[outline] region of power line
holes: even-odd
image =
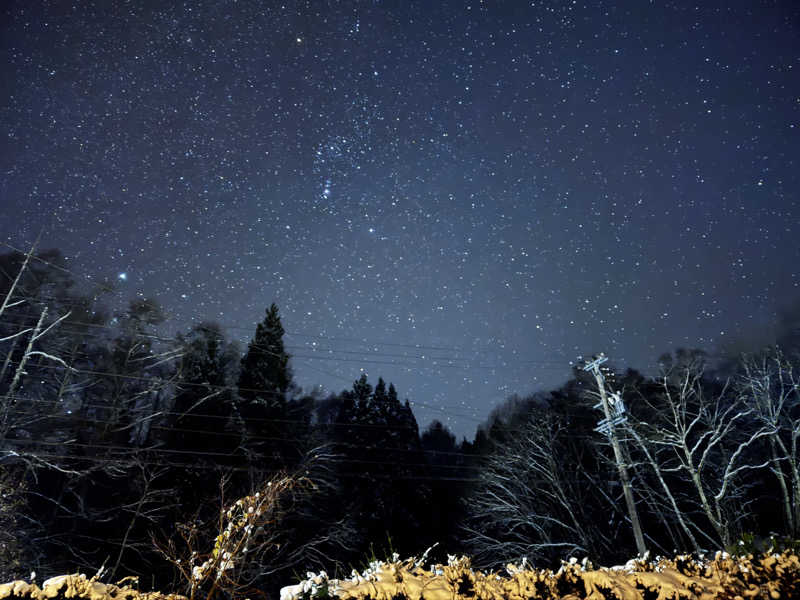
[[[369,341],[365,339],[336,336],[329,336],[325,334],[312,334],[301,332],[285,331],[286,335],[300,337],[359,343],[372,345],[411,348],[421,350],[445,350],[460,353],[472,353],[476,354],[497,353],[496,349],[491,348],[470,350],[453,346],[413,344],[383,341]],[[55,264],[33,254],[32,259],[52,267],[60,271],[71,275],[77,279],[84,279],[108,292],[114,292],[113,288],[95,280],[90,276],[76,272],[60,265]],[[532,366],[536,366],[540,370],[551,368],[555,370],[564,371],[564,365],[571,364],[571,358],[556,359],[551,363],[543,361],[527,361]],[[507,368],[507,365],[497,366],[468,366],[462,367],[454,365],[437,365],[437,367],[452,368],[477,368],[497,370]],[[22,255],[26,255],[26,252],[4,241],[0,241],[2,245]],[[223,324],[226,329],[252,331],[252,329],[237,325]],[[712,358],[726,358],[726,356],[721,353],[705,353]],[[649,368],[658,365],[644,365],[639,368]],[[97,295],[90,300],[97,301]],[[552,364],[552,368],[545,366],[547,364]],[[450,358],[455,361],[460,358]],[[298,357],[308,359],[312,357]],[[418,368],[418,365],[409,365]],[[171,317],[175,315],[166,314]],[[337,359],[343,361],[346,359]]]
[[[91,449],[103,451],[119,452],[121,456],[139,453],[144,453],[154,455],[173,455],[194,457],[209,457],[233,459],[246,457],[242,454],[193,450],[184,450],[159,447],[143,447],[143,448],[105,444],[74,443],[61,441],[53,442],[38,440],[4,439],[5,444],[24,446],[57,446],[62,448]],[[334,456],[329,459],[332,463],[363,464],[380,466],[411,467],[425,467],[441,469],[451,469],[482,470],[481,466],[467,465],[432,465],[428,463],[415,463],[373,460]],[[81,456],[68,455],[72,458],[81,458]],[[281,438],[273,438],[280,441],[288,441]],[[387,452],[391,452],[391,449],[383,448]],[[108,460],[114,460],[111,456]]]
[[[328,424],[319,424],[320,426],[331,427],[360,427],[384,429],[395,429],[399,430],[414,429],[414,427],[408,426],[359,423],[332,423]],[[229,419],[225,416],[199,413],[192,413],[172,411],[158,411],[158,415],[174,415],[182,417],[200,417],[210,419]],[[289,424],[305,424],[307,421],[287,419],[276,419],[264,417],[247,417],[248,422],[282,423]],[[47,403],[56,404],[60,401],[48,400],[44,400],[36,398],[14,394],[0,396],[3,400],[11,398],[18,400],[24,400],[34,403]],[[95,404],[81,404],[80,409],[87,408],[91,409],[112,410],[116,410],[114,406]],[[126,411],[135,414],[136,408],[132,408]]]
[[[243,454],[189,450],[182,450],[157,447],[135,447],[104,444],[93,444],[28,440],[6,439],[6,443],[33,446],[59,446],[63,448],[75,448],[117,451],[121,454],[101,457],[96,456],[63,454],[58,456],[64,459],[82,460],[86,459],[110,462],[138,459],[140,454],[147,456],[170,455],[170,454],[185,455],[192,457],[210,457],[234,459],[245,459],[247,455]],[[455,465],[437,464],[426,462],[417,462],[413,463],[381,460],[373,460],[345,457],[333,454],[329,454],[325,462],[340,464],[363,464],[379,466],[404,467],[426,467],[434,470],[445,469],[485,471],[485,466],[467,464]],[[559,469],[560,472],[573,473],[584,473],[585,469]],[[171,463],[159,461],[151,463],[186,467],[187,463]],[[480,460],[484,457],[476,455],[462,455],[468,458]],[[390,453],[401,450],[381,448]],[[225,465],[215,465],[220,468],[229,468]],[[426,454],[421,449],[419,454]],[[280,440],[283,438],[271,438]]]
[[[240,392],[251,392],[264,396],[283,397],[282,393],[276,391],[227,385],[219,385],[171,380],[158,377],[148,377],[71,367],[71,372],[105,377],[147,382],[165,387],[170,385],[201,388],[205,390]],[[453,414],[452,409],[448,410],[417,401],[408,403],[434,411],[449,415]],[[63,370],[62,365],[40,364],[34,367],[51,370]],[[21,362],[11,360],[9,364],[18,366]],[[470,415],[457,415],[469,419]]]
[[[105,457],[77,456],[58,454],[36,453],[28,456],[31,458],[93,462],[102,464],[117,463],[128,461],[133,463],[159,467],[173,467],[183,469],[187,467],[186,463],[173,462],[157,460],[147,460],[140,457],[132,457],[113,459]],[[442,481],[479,483],[481,479],[473,478],[443,477],[431,476],[408,476],[391,474],[386,476],[394,480],[427,481]],[[243,467],[201,464],[192,464],[190,470],[202,470],[232,472],[242,472],[247,473],[251,471],[251,467]],[[356,479],[363,479],[374,481],[381,478],[381,474],[360,474],[343,472],[335,474],[337,478]],[[26,459],[26,455],[20,458]]]
[[[534,367],[541,370],[554,369],[564,372],[568,367],[565,362],[554,360],[543,361],[538,359],[505,361],[505,364],[487,365],[481,365],[469,364],[470,358],[461,356],[441,356],[415,355],[381,352],[369,349],[361,350],[355,350],[336,348],[319,348],[306,346],[287,345],[283,346],[290,350],[297,350],[346,354],[358,356],[369,356],[415,360],[455,362],[467,362],[463,365],[436,365],[436,367],[474,369],[508,369],[510,364],[522,367]],[[351,359],[319,355],[308,355],[292,354],[292,358],[316,359],[321,360],[335,360],[343,362],[365,362],[361,359]],[[157,340],[162,342],[176,344],[180,343],[179,338],[172,338],[141,332],[135,332],[132,337],[138,337]],[[113,326],[79,322],[68,320],[59,329],[65,330],[72,325],[80,325],[112,331]],[[434,368],[412,363],[404,363],[389,361],[383,361],[378,364],[389,364],[403,367],[408,366],[424,368]],[[75,327],[70,333],[98,337],[99,335],[91,334]],[[0,322],[16,325],[25,326],[26,322],[6,320]],[[265,351],[269,350],[260,345],[250,343],[249,346]],[[222,342],[228,341],[224,336],[210,338]],[[36,318],[32,315],[26,318],[32,321]]]
[[[538,360],[514,360],[495,365],[472,364],[469,357],[464,357],[463,353],[480,354],[496,350],[486,349],[466,349],[452,346],[411,344],[383,341],[369,341],[365,339],[287,331],[285,335],[349,343],[368,344],[374,347],[363,350],[353,350],[341,348],[320,348],[304,346],[285,346],[291,350],[312,351],[312,354],[295,354],[293,358],[304,361],[323,361],[362,364],[384,365],[407,370],[414,369],[436,370],[447,369],[472,370],[476,369],[503,370],[520,367],[557,370],[562,373],[567,371],[567,361],[549,362]],[[115,373],[106,373],[85,369],[75,369],[78,373],[103,375],[118,378],[137,379],[151,383],[160,380],[163,385],[198,385],[208,389],[240,389],[232,386],[211,386],[207,384],[194,384],[186,382],[165,381],[159,378],[141,377]],[[378,346],[405,348],[417,350],[448,351],[458,353],[454,356],[441,356],[411,355],[376,351]],[[482,422],[472,415],[455,413],[454,410],[470,410],[471,407],[450,406],[446,409],[441,406],[434,406],[414,400],[413,405],[429,410],[441,412],[448,415]],[[89,276],[80,274],[38,256],[32,255],[34,260],[72,276],[76,279],[84,278],[94,285],[103,286]],[[138,332],[133,336],[157,340],[172,344],[177,342],[172,338]],[[73,321],[74,326],[81,325],[109,332],[113,326],[96,323],[84,323]],[[229,329],[253,331],[251,329],[234,325],[222,325]],[[23,251],[2,241],[5,246],[23,255]],[[275,393],[267,390],[241,390],[264,394]],[[86,308],[86,302],[76,302],[72,306]],[[25,297],[32,302],[39,302],[47,296],[40,298]],[[87,336],[87,331],[72,331]],[[270,351],[262,346],[254,345],[263,351]],[[93,303],[98,296],[86,299]],[[396,358],[405,360],[380,360],[381,358],[392,359]],[[113,291],[111,287],[106,286],[104,291]],[[408,361],[428,361],[424,364]],[[41,369],[48,365],[39,365]],[[12,361],[11,364],[20,364]]]
[[[488,368],[492,369],[500,367],[475,365],[435,365],[431,366],[421,365],[414,363],[409,364],[389,361],[381,361],[369,359],[346,359],[330,356],[318,356],[296,355],[299,358],[303,358],[311,360],[324,360],[346,362],[352,362],[372,364],[383,364],[396,367],[405,368],[427,369],[446,368],[461,368],[465,369],[482,368]],[[135,376],[112,373],[104,373],[96,371],[82,370],[85,373],[91,373],[119,377],[134,378]],[[441,408],[428,405],[427,404],[415,401],[415,405],[427,408],[433,410],[441,410]],[[182,385],[200,385],[207,388],[214,387],[226,387],[230,390],[230,386],[212,386],[209,384],[194,384],[187,382],[182,382]],[[252,391],[256,393],[274,393],[267,390],[256,390],[236,388],[245,391]],[[257,345],[253,346],[266,352],[277,356],[274,352],[270,352],[270,349]],[[462,407],[451,406],[448,408],[458,410]],[[153,382],[151,378],[140,378],[149,382]],[[471,415],[460,415],[469,419]],[[39,365],[44,368],[48,368],[50,366],[43,365]],[[180,356],[174,356],[176,360]],[[146,336],[149,337],[158,337],[156,336]],[[174,340],[165,340],[172,342]]]
[[[304,420],[292,419],[279,419],[263,417],[248,417],[246,421],[251,422],[275,423],[305,425],[329,429],[338,427],[345,428],[359,428],[397,430],[418,430],[418,427],[399,425],[368,423],[340,423],[332,422],[311,424]],[[229,416],[202,413],[159,410],[157,416],[193,417],[207,419],[229,420]],[[64,407],[65,405],[62,400],[47,400],[16,394],[12,397],[17,400],[24,400],[31,403],[50,404]],[[81,403],[75,410],[91,409],[106,410],[119,410],[118,407],[102,404]],[[523,427],[512,427],[495,423],[491,426],[498,430],[510,433],[523,433],[527,430]],[[136,407],[124,409],[127,412],[133,414],[137,412]],[[28,414],[23,409],[17,408],[18,414]],[[13,396],[7,395],[0,395],[0,399],[8,399]],[[487,421],[473,418],[480,425]],[[472,418],[468,415],[455,415],[465,418]],[[71,415],[61,415],[62,418],[69,418]],[[97,419],[98,422],[113,422]],[[144,416],[140,419],[146,419],[151,417]]]
[[[570,359],[508,359],[499,364],[474,364],[473,359],[467,356],[451,355],[419,355],[381,352],[370,348],[358,350],[330,347],[315,347],[286,344],[284,347],[289,350],[311,351],[312,354],[290,354],[290,358],[306,361],[319,360],[359,364],[380,364],[405,369],[415,368],[433,370],[445,368],[464,370],[478,369],[485,370],[506,370],[520,368],[567,373],[572,368],[576,366]],[[58,328],[68,333],[78,334],[97,339],[101,338],[101,334],[93,334],[76,327],[78,326],[109,331],[117,329],[114,325],[82,322],[68,319]],[[129,334],[132,338],[150,339],[170,344],[181,344],[180,337],[168,337],[142,332],[133,332]],[[36,321],[37,315],[21,317],[29,321],[4,319],[0,322],[10,325],[25,326]],[[369,357],[384,358],[399,358],[411,361],[426,361],[437,363],[431,365],[389,360],[383,361]],[[711,359],[728,358],[725,353],[705,352],[705,356]],[[224,336],[217,336],[209,339],[222,342],[231,342]],[[639,368],[658,368],[657,363],[642,364]],[[269,353],[264,346],[250,343],[247,345]],[[322,371],[326,375],[337,378],[343,377]],[[335,354],[352,354],[353,358],[339,356]],[[329,356],[318,353],[328,352]],[[377,345],[366,341],[366,344]]]
[[[324,334],[312,334],[301,332],[285,331],[287,335],[299,337],[361,343],[383,346],[410,348],[420,350],[443,350],[464,353],[494,353],[498,350],[491,348],[472,350],[451,346],[401,343],[385,341],[368,341],[364,339],[335,336],[331,336]],[[31,255],[33,259],[70,275],[77,279],[84,279],[103,288],[107,292],[114,292],[113,288],[97,282],[87,275],[75,272],[65,267],[53,263],[35,255]],[[227,329],[252,331],[252,329],[238,325],[222,324]],[[0,241],[5,246],[21,254],[25,254],[25,252],[6,242]],[[91,300],[97,300],[97,296]]]
[[[314,429],[322,430],[340,428],[362,428],[382,430],[401,430],[414,431],[418,429],[411,426],[394,426],[386,424],[352,423],[338,423],[334,422],[310,424],[302,420],[255,418],[247,420],[271,423],[304,425]],[[241,433],[216,430],[204,430],[192,429],[180,426],[172,426],[150,425],[148,429],[180,433],[198,433],[206,436],[229,437],[242,437]],[[74,412],[70,414],[51,414],[36,417],[36,421],[52,419],[68,420],[79,419],[80,423],[94,423],[121,426],[119,422],[107,419],[90,418],[84,415]],[[464,452],[417,449],[410,449],[392,448],[391,452],[407,452],[412,453],[429,452],[439,455],[448,455],[468,458],[475,456]],[[152,417],[174,415],[185,417],[228,420],[229,416],[217,415],[208,415],[192,413],[183,413],[171,411],[158,411]],[[367,450],[386,450],[386,446],[376,446],[357,444],[339,441],[330,441],[336,446]],[[257,440],[292,441],[292,438],[284,437],[257,435],[247,433],[246,438],[250,440]],[[18,408],[8,413],[24,416],[30,416],[28,412]],[[101,405],[88,405],[88,408],[97,408],[113,410],[113,407]],[[146,416],[139,419],[143,421],[150,418]],[[293,441],[302,441],[295,437]]]

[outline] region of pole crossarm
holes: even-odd
[[[597,357],[583,366],[583,370],[593,374],[597,384],[601,402],[595,405],[594,409],[603,409],[604,418],[599,421],[595,431],[606,435],[609,439],[613,448],[628,511],[638,552],[641,556],[645,555],[647,549],[645,544],[637,509],[635,503],[629,475],[624,461],[621,446],[613,428],[627,421],[624,404],[618,392],[611,392],[610,400],[606,390],[605,379],[600,366],[609,359],[601,352]]]

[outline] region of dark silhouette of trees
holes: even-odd
[[[428,518],[424,520],[424,529],[432,540],[437,542],[451,554],[461,548],[459,529],[465,514],[465,504],[463,500],[467,492],[476,482],[479,471],[468,446],[456,443],[456,439],[446,426],[435,419],[421,434],[420,441],[428,467],[427,474],[429,478],[427,484],[430,489],[430,495],[427,509],[423,514]]]
[[[188,333],[179,335],[177,341],[181,352],[170,415],[164,422],[169,446],[201,454],[192,458],[191,453],[187,462],[198,460],[226,464],[218,455],[206,460],[201,457],[203,453],[233,455],[240,442],[234,416],[236,397],[235,383],[237,379],[240,359],[240,354],[236,344],[227,341],[221,328],[217,323],[206,322],[194,326]]]
[[[339,394],[302,393],[294,384],[278,306],[271,304],[243,354],[216,323],[201,323],[172,339],[163,336],[164,314],[156,300],[138,298],[114,315],[104,307],[101,290],[77,285],[58,251],[0,254],[0,576],[10,579],[36,569],[42,576],[105,566],[117,578],[133,574],[167,587],[177,573],[157,555],[151,538],[163,540],[180,522],[196,533],[219,518],[219,508],[232,498],[253,496],[267,481],[292,472],[309,483],[287,489],[270,511],[279,517],[260,547],[270,549],[245,567],[247,584],[266,589],[296,572],[343,569],[361,563],[369,553],[392,550],[411,556],[438,541],[443,553],[471,552],[477,565],[496,567],[524,555],[544,566],[578,553],[604,563],[627,558],[634,547],[616,468],[606,437],[597,431],[596,380],[577,367],[568,382],[554,390],[513,397],[493,411],[471,439],[459,442],[441,421],[433,421],[421,434],[410,403],[383,377],[371,383],[365,373]],[[718,549],[746,532],[798,534],[800,407],[796,358],[792,351],[770,348],[714,371],[703,352],[681,350],[661,358],[662,372],[655,378],[630,370],[607,369],[607,383],[625,405],[627,421],[616,429],[649,545],[657,551]],[[793,320],[787,317],[783,340],[793,344]]]
[[[344,480],[347,492],[346,510],[361,538],[376,543],[390,543],[397,550],[412,547],[427,538],[418,514],[414,514],[413,508],[424,502],[430,493],[425,480],[426,465],[415,418],[408,402],[401,403],[393,384],[387,386],[381,377],[373,390],[365,374],[353,383],[352,390],[343,391],[339,398],[339,409],[333,428],[333,448],[340,461],[338,476]]]

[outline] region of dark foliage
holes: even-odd
[[[153,537],[166,544],[180,533],[176,525],[206,523],[215,532],[221,503],[252,492],[283,469],[302,472],[311,483],[286,498],[270,542],[277,550],[259,572],[257,582],[264,590],[308,569],[347,570],[362,563],[371,552],[412,555],[439,541],[436,558],[465,550],[465,524],[485,535],[482,542],[536,547],[538,560],[556,563],[564,557],[559,535],[580,531],[562,547],[582,548],[600,563],[628,557],[633,545],[616,469],[605,438],[597,433],[596,386],[592,376],[576,367],[570,380],[556,390],[511,399],[493,411],[471,441],[458,441],[442,422],[434,421],[420,433],[411,405],[383,377],[371,383],[364,374],[349,389],[327,397],[303,393],[295,386],[277,305],[271,304],[243,354],[217,323],[200,323],[171,341],[160,335],[165,317],[156,300],[136,299],[120,314],[112,315],[102,306],[103,289],[78,289],[57,251],[45,251],[27,261],[23,254],[0,255],[0,301],[8,299],[0,319],[0,435],[0,526],[16,530],[13,538],[0,534],[0,570],[6,578],[35,570],[42,576],[106,566],[115,576],[140,575],[144,584],[169,588],[176,575],[153,548]],[[797,533],[799,480],[791,448],[800,417],[794,358],[772,353],[735,369],[738,386],[727,386],[719,371],[701,370],[682,407],[691,414],[706,415],[712,403],[720,412],[732,407],[744,413],[705,455],[715,466],[734,461],[755,466],[730,477],[733,490],[718,507],[731,533]],[[687,374],[708,364],[699,351],[680,351],[663,357],[664,378],[652,380],[633,370],[607,369],[608,386],[621,394],[633,424],[623,443],[649,543],[657,551],[691,550],[693,536],[706,548],[718,542],[713,525],[679,462],[657,445],[656,433],[669,429],[668,396],[679,392]],[[514,465],[504,472],[517,489],[540,490],[525,506],[560,524],[528,523],[513,531],[489,517],[476,519],[477,498],[487,489],[493,466]],[[692,523],[688,536],[662,490],[671,489],[684,517]],[[709,490],[723,482],[724,469],[704,474]],[[779,416],[769,413],[767,399],[783,398]],[[525,439],[539,443],[546,452],[529,454]],[[687,443],[703,442],[703,431],[691,430]],[[794,339],[794,321],[787,317],[786,343]],[[771,508],[776,496],[787,499],[781,513]],[[634,435],[648,436],[653,446],[637,445]],[[518,556],[496,556],[497,565]],[[768,422],[770,435],[757,432]]]

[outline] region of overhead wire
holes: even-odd
[[[290,358],[305,360],[323,360],[348,363],[365,364],[383,364],[404,369],[414,368],[432,370],[447,368],[467,370],[475,369],[488,370],[506,370],[516,368],[557,371],[567,374],[577,364],[578,360],[505,359],[499,364],[473,364],[470,357],[441,355],[414,355],[382,352],[369,348],[362,350],[338,348],[299,346],[285,343],[284,348],[291,350],[311,351],[313,354],[290,354]],[[114,325],[82,322],[67,319],[59,328],[75,335],[83,335],[98,339],[102,336],[82,330],[79,326],[106,331],[114,331],[119,328]],[[181,344],[180,336],[170,337],[144,332],[132,332],[130,337],[154,340],[169,344]],[[0,319],[0,323],[25,327],[36,322],[38,315],[29,315],[21,318],[28,320]],[[384,361],[368,357],[387,358],[400,358],[412,361],[431,361],[436,363],[429,366],[418,362]],[[728,358],[724,353],[706,353],[707,358]],[[264,346],[249,341],[248,346],[269,352]],[[224,342],[232,342],[226,337],[223,335],[208,339]],[[649,363],[639,367],[646,369],[658,368],[658,363]],[[342,378],[342,376],[315,369],[331,377]],[[355,356],[351,358],[334,355],[345,354]],[[319,353],[327,352],[327,356]]]
[[[395,361],[385,361],[361,358],[344,358],[333,356],[324,356],[295,354],[291,357],[312,360],[323,360],[343,362],[351,362],[361,364],[382,364],[398,368],[430,369],[447,368],[453,368],[470,370],[478,368],[489,369],[500,369],[509,367],[501,365],[460,365],[446,364],[424,365],[417,363],[403,363]],[[444,408],[454,410],[470,410],[470,407],[460,406],[432,406],[419,401],[413,401],[414,405],[438,411]],[[170,343],[176,343],[176,339],[141,333],[135,334],[148,339],[155,339]],[[444,360],[461,360],[454,357],[435,357],[413,356],[409,359]],[[251,344],[251,346],[269,353],[271,349],[255,344]],[[104,329],[111,329],[111,326],[101,326],[94,324],[85,324]],[[455,415],[471,419],[474,415]],[[23,323],[5,320],[6,323],[22,324]],[[87,335],[82,331],[73,331],[78,334]],[[225,338],[215,338],[221,342]],[[63,330],[69,325],[62,325]],[[258,392],[260,390],[246,390]],[[332,352],[336,349],[328,349]],[[353,351],[354,354],[362,354]]]
[[[296,419],[285,419],[265,417],[247,417],[248,422],[259,423],[275,423],[291,425],[309,425],[326,429],[345,428],[357,429],[414,430],[419,430],[418,426],[393,425],[376,423],[342,422],[310,423],[304,420]],[[228,420],[229,416],[205,413],[158,410],[158,416],[190,417],[207,419]],[[45,400],[17,394],[12,395],[0,395],[0,399],[6,399],[13,398],[19,400],[24,400],[33,404],[49,404],[66,407],[62,400]],[[528,430],[523,426],[509,426],[498,422],[491,424],[493,428],[508,433],[523,433]],[[114,410],[118,407],[103,404],[95,404],[81,403],[75,410],[89,409],[94,410]],[[486,420],[475,419],[479,425],[487,424]],[[137,409],[133,407],[126,412],[136,413]],[[26,414],[20,409],[20,414]],[[151,418],[146,415],[143,419]]]
[[[444,369],[459,369],[468,370],[479,369],[500,370],[519,367],[556,370],[567,373],[572,361],[508,360],[498,365],[454,364],[469,361],[462,354],[479,354],[498,351],[494,349],[466,349],[452,346],[411,344],[383,341],[369,341],[365,339],[331,336],[324,334],[310,334],[301,332],[285,331],[286,336],[364,344],[370,346],[365,350],[359,350],[286,345],[289,350],[312,351],[312,354],[293,354],[292,358],[306,361],[307,366],[324,374],[348,381],[345,377],[339,376],[312,366],[307,362],[325,360],[334,362],[383,365],[409,370],[414,369],[439,370]],[[112,292],[113,288],[95,280],[91,277],[76,272],[31,253],[32,259],[79,279],[83,278],[107,292]],[[453,410],[471,410],[470,406],[434,406],[418,401],[411,401],[415,406],[482,423],[474,414],[454,414]],[[423,350],[456,352],[456,356],[434,356],[402,354],[376,351],[376,347],[382,346]],[[79,373],[139,380],[153,382],[154,378],[142,377],[78,368]],[[115,328],[111,325],[73,321],[68,324],[107,331]],[[175,339],[137,331],[135,336],[175,344]],[[429,361],[435,364],[424,364],[391,360],[377,360],[381,358],[398,358],[414,361]],[[213,386],[201,383],[196,385],[209,389],[242,389],[231,386]],[[229,329],[253,331],[241,326],[228,324],[221,326]],[[5,242],[0,242],[7,247],[23,255],[27,253]],[[72,329],[73,334],[90,335],[87,331]],[[72,305],[82,309],[86,308],[86,304],[82,302]],[[269,393],[269,390],[243,390],[258,393]],[[193,385],[189,382],[179,382],[182,386]],[[27,298],[33,302],[40,302],[38,298]],[[342,354],[351,355],[355,358],[342,357]],[[316,352],[328,352],[327,357]],[[257,345],[252,346],[264,350],[269,350]],[[46,369],[49,365],[37,365]],[[61,325],[65,330],[69,325]],[[28,319],[35,320],[32,314]],[[96,295],[91,301],[98,300]],[[14,322],[4,321],[9,324]]]
[[[237,458],[236,453],[204,451],[200,450],[185,450],[157,447],[137,447],[100,444],[75,443],[60,441],[49,441],[5,438],[4,443],[25,446],[58,446],[62,448],[72,448],[102,450],[118,452],[123,455],[140,452],[158,455],[159,454],[196,457]],[[425,467],[431,467],[430,463],[414,463],[391,461],[385,461],[333,456],[329,461],[337,463],[364,464],[382,466]],[[480,466],[468,465],[435,465],[436,468],[480,470]],[[383,448],[384,452],[391,453],[394,449],[388,448]],[[288,441],[281,438],[274,438],[275,441]],[[423,454],[422,449],[418,453]],[[80,458],[79,454],[74,458]]]
[[[161,455],[185,455],[193,458],[204,457],[212,457],[222,459],[241,459],[246,455],[227,452],[214,452],[198,450],[181,450],[155,446],[147,447],[78,443],[67,441],[42,441],[23,439],[6,439],[5,442],[22,446],[58,446],[62,448],[92,449],[101,451],[108,450],[120,454],[103,457],[94,457],[85,455],[63,454],[63,458],[79,460],[85,458],[102,459],[109,462],[121,460],[142,454],[150,456]],[[332,454],[325,461],[341,464],[357,464],[398,467],[425,467],[435,470],[446,469],[483,471],[485,467],[479,464],[439,464],[428,462],[404,462],[345,457]],[[447,453],[421,450],[407,450],[419,455],[454,454],[472,460],[481,460],[480,456],[474,454],[456,453]],[[404,449],[394,448],[353,446],[359,449],[378,449],[390,454],[404,451]],[[560,469],[561,472],[580,473],[583,469]],[[347,444],[333,443],[332,447],[347,446]],[[283,438],[266,438],[277,441],[287,441]],[[185,467],[188,463],[177,463],[177,466]],[[155,464],[163,464],[160,460]],[[216,465],[222,467],[226,465]]]
[[[285,331],[286,335],[292,336],[360,343],[375,346],[405,347],[423,350],[446,350],[459,353],[471,353],[476,354],[497,352],[497,348],[475,349],[468,349],[452,346],[417,344],[411,344],[383,341],[372,341],[361,338],[351,338],[339,336],[330,336],[326,334],[312,334],[301,332]],[[115,288],[94,280],[91,276],[74,271],[46,260],[32,253],[31,258],[36,261],[45,264],[70,275],[77,279],[84,279],[99,287],[104,287],[106,292],[113,292]],[[570,365],[574,363],[570,357],[551,361],[534,360],[527,363],[540,369],[547,369],[547,364],[551,364],[553,369],[563,370],[565,365]],[[220,324],[227,329],[251,331],[253,330],[239,325],[227,324]],[[1,244],[14,251],[23,255],[28,253],[0,239]],[[705,353],[711,358],[728,358],[723,352]],[[478,366],[468,368],[483,368],[498,369],[506,367],[494,366]],[[639,367],[644,368],[658,367],[657,364],[649,364]],[[300,357],[310,359],[319,357]]]
[[[401,347],[422,350],[443,350],[464,353],[494,353],[498,351],[494,348],[474,349],[468,349],[452,346],[394,342],[388,341],[379,341],[339,336],[330,336],[326,334],[313,334],[286,330],[286,335],[299,337],[361,343],[365,344],[392,347]],[[32,253],[31,258],[58,270],[71,275],[75,278],[89,281],[94,284],[103,288],[104,284],[97,282],[90,276],[74,271],[41,258]],[[252,328],[247,328],[240,325],[230,324],[221,324],[225,329],[234,330],[252,331]],[[27,252],[1,240],[1,244],[16,252],[25,255]],[[113,292],[114,288],[106,285],[104,291]]]
[[[467,406],[443,405],[434,406],[420,401],[408,401],[413,405],[436,412],[440,412],[449,416],[455,416],[479,423],[484,421],[473,414],[461,412],[456,413],[452,411],[470,411],[471,407]],[[252,392],[259,394],[274,394],[274,391],[254,388],[242,388],[230,385],[225,386],[201,383],[161,379],[163,384],[174,384],[185,387],[194,386],[209,389]],[[74,369],[75,372],[86,374],[142,381],[152,383],[160,379],[156,377],[146,377],[92,369]],[[402,365],[388,361],[356,361],[352,359],[339,359],[346,361],[375,363],[380,364],[388,364],[394,366]],[[167,342],[174,343],[175,339],[158,336],[143,335],[142,337],[158,339]],[[39,368],[62,370],[62,366],[39,364]],[[251,345],[270,354],[270,349],[256,344]],[[312,357],[333,360],[337,357]],[[420,365],[410,365],[419,369]],[[10,361],[11,364],[19,364],[15,361]],[[224,338],[215,338],[219,340],[224,340]]]
[[[342,447],[363,450],[376,450],[417,454],[424,453],[439,456],[452,456],[466,458],[474,458],[476,455],[465,452],[408,448],[388,448],[384,445],[378,446],[363,444],[357,444],[332,439],[329,443],[337,448]],[[204,436],[241,438],[243,434],[239,432],[230,432],[215,430],[203,430],[187,428],[182,426],[166,426],[150,425],[147,430],[155,430],[171,432],[178,434],[189,433],[196,433]],[[383,429],[392,428],[412,431],[416,428],[394,428],[383,425],[336,423],[326,423],[311,426],[323,429],[357,427],[363,427]],[[247,440],[266,441],[299,442],[301,438],[292,438],[276,436],[255,435],[248,432],[246,436]],[[80,415],[80,423],[119,424],[109,419],[101,419],[89,418],[84,415]],[[74,415],[48,415],[35,417],[35,423],[52,419],[69,420]],[[306,424],[301,421],[288,421],[289,423]],[[28,415],[24,412],[16,411],[17,415]],[[286,424],[288,420],[277,420],[277,422]],[[157,416],[164,414],[159,412]]]
[[[187,463],[143,459],[139,456],[133,457],[129,456],[112,459],[105,457],[77,456],[64,454],[38,453],[26,457],[36,459],[67,460],[107,464],[128,461],[151,466],[164,467],[187,468]],[[392,474],[387,474],[387,478],[394,480],[472,482],[477,483],[482,480],[476,478],[466,478],[435,476],[408,476]],[[192,470],[204,470],[234,472],[251,472],[251,467],[243,467],[201,464],[190,465]],[[360,474],[343,472],[335,474],[337,478],[376,480],[381,477],[381,473]]]
[[[277,397],[280,393],[273,390],[268,390],[257,388],[242,387],[233,385],[217,385],[206,383],[190,382],[166,379],[158,377],[148,377],[89,369],[70,367],[71,371],[75,373],[121,379],[146,382],[151,384],[156,383],[166,385],[174,385],[188,387],[194,387],[222,391],[246,392],[261,395],[273,395]],[[409,400],[409,404],[422,407],[433,411],[451,415],[453,409],[445,409],[422,402]],[[55,364],[40,364],[29,367],[62,371],[65,367]],[[8,360],[9,364],[19,366],[21,361]],[[472,418],[466,414],[464,415],[455,415],[465,418]]]
[[[357,428],[396,430],[414,430],[419,428],[408,425],[395,425],[372,423],[360,423],[333,422],[329,423],[317,423],[312,425],[324,428]],[[229,416],[203,413],[157,410],[158,415],[196,418],[228,420]],[[274,423],[292,425],[305,425],[309,422],[298,419],[287,419],[263,417],[248,417],[246,421],[254,423]],[[44,400],[16,395],[0,395],[0,399],[8,399],[25,400],[31,403],[55,404],[59,401]],[[114,406],[99,404],[82,404],[76,409],[116,410]],[[126,412],[137,413],[135,407]],[[26,414],[20,408],[18,414]],[[98,420],[102,423],[107,421]],[[70,416],[66,414],[65,418]]]
[[[469,357],[441,355],[416,355],[382,352],[371,349],[359,350],[336,348],[300,346],[285,344],[285,349],[346,354],[360,356],[373,356],[381,358],[401,358],[412,360],[459,362],[469,361]],[[480,364],[451,365],[458,368],[505,369],[510,364],[541,369],[569,369],[567,362],[535,360],[516,359],[504,361],[508,364],[478,365]],[[104,325],[67,320],[61,327],[62,330],[71,326],[80,326],[111,331],[117,328],[111,325]],[[179,343],[178,337],[169,337],[141,332],[136,332],[134,336],[160,341],[166,343]],[[357,362],[361,359],[351,359],[318,355],[305,355],[293,354],[291,357],[327,360],[338,360],[346,362]],[[411,366],[425,368],[424,365],[399,363],[384,360],[385,364],[402,366]],[[13,321],[9,319],[2,319],[3,323],[25,326],[26,321]],[[99,336],[82,331],[78,327],[74,327],[71,333],[89,335],[95,337]],[[230,341],[224,336],[212,338],[218,341]],[[247,345],[260,349],[266,348],[251,342]],[[32,323],[39,317],[31,315],[26,318]],[[447,367],[448,365],[436,365]]]

